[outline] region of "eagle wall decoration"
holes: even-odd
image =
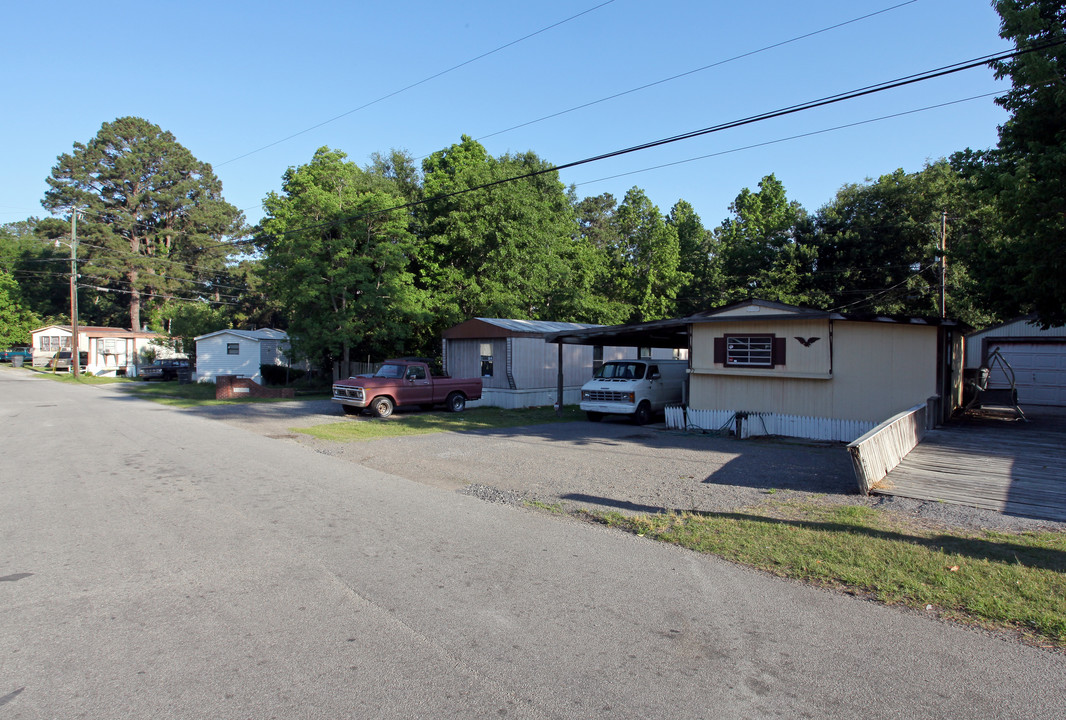
[[[809,347],[821,338],[817,337],[805,338],[797,336],[794,338],[801,343],[805,347]]]

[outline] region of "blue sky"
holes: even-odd
[[[253,222],[262,216],[259,205],[288,167],[307,163],[318,146],[337,148],[362,165],[373,152],[399,148],[421,157],[471,134],[494,155],[531,150],[552,163],[564,163],[1010,49],[998,36],[998,17],[986,0],[917,0],[865,19],[505,133],[498,131],[899,5],[903,0],[750,3],[617,0],[542,0],[532,4],[474,0],[396,2],[108,2],[5,3],[1,16],[7,29],[0,51],[6,109],[0,117],[0,223],[45,214],[40,204],[55,157],[90,139],[105,121],[136,114],[168,130],[199,159],[212,163],[229,200]],[[666,213],[682,197],[693,205],[708,228],[720,224],[736,194],[774,172],[790,196],[812,212],[832,199],[838,188],[902,168],[909,172],[960,149],[993,147],[1006,114],[988,97],[746,150],[731,150],[1004,90],[1009,86],[982,67],[924,83],[564,171],[562,179],[584,197],[609,192],[620,198],[636,184]],[[350,111],[592,8],[584,14],[355,112]],[[714,157],[638,172],[707,155]]]

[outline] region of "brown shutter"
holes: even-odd
[[[784,365],[786,362],[786,338],[782,337],[773,337],[773,343],[772,362],[773,366]]]
[[[716,364],[720,364],[724,365],[726,361],[726,342],[724,337],[715,337],[713,344],[713,362]]]

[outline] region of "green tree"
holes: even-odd
[[[289,169],[283,176],[282,193],[270,193],[264,202],[267,216],[262,223],[260,237],[265,252],[261,275],[287,314],[295,350],[316,361],[344,360],[367,355],[379,358],[402,353],[416,340],[415,330],[426,324],[425,294],[416,288],[409,268],[414,247],[405,210],[388,210],[404,204],[388,180],[364,172],[341,152],[321,147],[307,165]]]
[[[614,281],[614,272],[609,260],[611,251],[619,242],[619,231],[616,220],[617,201],[609,192],[600,195],[581,199],[572,198],[575,219],[574,248],[579,257],[574,264],[575,280],[568,289],[572,291],[576,306],[570,317],[558,317],[553,319],[606,324],[621,324],[631,317],[633,309],[629,301],[621,297]]]
[[[233,248],[225,240],[241,233],[242,214],[222,198],[222,186],[209,165],[196,159],[174,136],[148,121],[134,117],[124,117],[105,124],[87,144],[75,143],[73,153],[60,155],[47,181],[50,187],[42,203],[50,212],[80,210],[79,255],[104,285],[127,296],[130,327],[139,328],[143,303],[186,293],[191,282],[224,266]]]
[[[971,267],[983,268],[991,260],[986,252],[993,237],[994,214],[967,179],[947,160],[939,160],[912,174],[901,169],[864,184],[844,185],[834,200],[819,210],[807,239],[817,249],[816,287],[828,296],[827,305],[857,312],[927,316],[939,315],[941,241],[946,231],[949,261],[947,283],[948,316],[981,326],[996,318],[987,311],[980,287],[972,277]]]
[[[264,270],[264,261],[262,257],[246,257],[237,262],[226,267],[227,282],[236,296],[233,300],[234,306],[226,306],[226,314],[233,327],[269,327],[281,329],[288,329],[288,320],[283,308],[273,293]]]
[[[432,291],[437,326],[434,333],[475,316],[510,317],[525,319],[558,319],[575,311],[572,302],[556,289],[576,286],[574,264],[582,258],[573,241],[573,208],[565,189],[550,165],[531,152],[492,158],[481,144],[464,135],[462,141],[423,160],[425,202],[416,213],[426,240],[418,263],[422,286]]]
[[[11,345],[26,345],[30,343],[32,330],[40,325],[40,319],[25,307],[18,282],[7,271],[0,267],[0,348],[5,348]]]
[[[1037,312],[1045,326],[1066,324],[1066,194],[1062,191],[1066,184],[1066,45],[1058,44],[999,63],[996,68],[997,78],[1009,77],[1013,88],[997,101],[1011,116],[1000,128],[999,146],[986,156],[986,182],[996,194],[1006,240],[1001,246],[1000,277],[1007,275],[1013,282],[1005,283],[1001,295],[1003,312]],[[1001,37],[1014,42],[1018,50],[1066,40],[1066,5],[1060,0],[997,0],[994,4],[1001,18]]]
[[[677,294],[689,280],[689,275],[680,269],[680,246],[676,227],[667,223],[659,210],[640,188],[634,187],[627,192],[615,215],[617,234],[614,244],[607,249],[613,287],[608,296],[626,301],[632,309],[628,322],[640,322],[666,318],[675,315]]]
[[[797,202],[788,200],[783,184],[772,174],[761,179],[757,193],[744,188],[728,209],[734,216],[725,220],[715,231],[716,248],[721,265],[724,300],[730,302],[753,298],[793,304],[816,305],[823,301],[822,296],[811,288],[810,278],[816,257],[814,248],[799,241],[807,215]]]
[[[394,184],[395,191],[409,203],[418,202],[422,197],[422,183],[421,174],[414,160],[407,151],[392,149],[386,154],[374,152],[370,155],[371,162],[363,169],[369,174],[388,180]]]
[[[57,249],[52,242],[42,239],[38,232],[40,223],[35,217],[28,220],[0,225],[0,270],[6,270],[19,284],[22,308],[41,318],[57,318],[69,315],[69,251],[65,248]]]
[[[705,228],[691,204],[680,199],[673,207],[666,219],[667,224],[676,230],[679,243],[680,268],[689,275],[689,281],[681,291],[678,303],[678,310],[681,315],[688,315],[720,305],[723,291],[720,258],[716,250],[713,234]]]

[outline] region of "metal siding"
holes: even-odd
[[[196,377],[198,381],[215,382],[215,378],[220,375],[237,375],[252,379],[257,382],[261,381],[259,362],[260,358],[259,341],[240,336],[224,334],[197,341]],[[228,355],[226,345],[231,342],[239,343],[239,355]]]
[[[546,344],[542,338],[516,338],[511,340],[512,350],[511,363],[516,389],[556,387],[556,367],[557,352],[555,344]]]
[[[1051,343],[1006,343],[1001,346],[1001,353],[1014,371],[1019,403],[1024,406],[1030,404],[1039,405],[1066,406],[1066,337],[1063,344]],[[1009,381],[997,365],[993,370],[989,379],[989,385],[998,388],[1009,387]]]
[[[966,337],[966,368],[979,368],[983,362],[982,351],[983,340],[990,340],[990,345],[994,345],[994,338],[1031,338],[1035,337],[1048,338],[1060,338],[1066,341],[1066,326],[1051,328],[1044,330],[1038,325],[1029,324],[1025,319],[1020,319],[997,328],[972,333]]]
[[[749,411],[877,422],[936,394],[936,357],[937,327],[925,326],[835,321],[832,379],[816,379],[787,376],[799,367],[813,372],[828,369],[829,355],[828,324],[823,320],[781,324],[751,323],[693,327],[693,367],[706,367],[713,354],[713,338],[723,332],[744,334],[759,331],[786,335],[791,339],[788,362],[781,373],[745,376],[741,373],[692,374],[690,404],[693,408]],[[804,348],[791,337],[798,336],[823,338],[809,348]],[[822,330],[805,335],[812,323],[821,325]],[[818,351],[804,356],[797,349]]]
[[[452,377],[467,378],[474,378],[481,377],[480,345],[484,342],[490,343],[492,347],[493,367],[493,376],[482,378],[484,388],[508,388],[508,383],[506,375],[506,339],[500,338],[493,339],[488,338],[448,340],[449,364],[448,372]]]
[[[848,322],[836,322],[835,330],[834,378],[832,382],[834,405],[839,411],[832,417],[848,417],[881,421],[912,406],[924,403],[932,396],[937,394],[937,358],[938,328],[934,326]]]
[[[592,377],[594,346],[564,345],[563,349],[564,363],[564,383],[567,388],[579,388]]]
[[[480,350],[479,341],[466,339],[448,339],[447,344],[447,373],[453,377],[462,378],[469,378],[480,377]]]
[[[514,377],[518,389],[547,389],[556,390],[558,382],[558,346],[553,343],[547,343],[539,338],[514,338],[512,342],[513,355],[512,360]],[[563,361],[564,383],[566,388],[579,387],[592,376],[592,346],[569,345],[563,344]]]

